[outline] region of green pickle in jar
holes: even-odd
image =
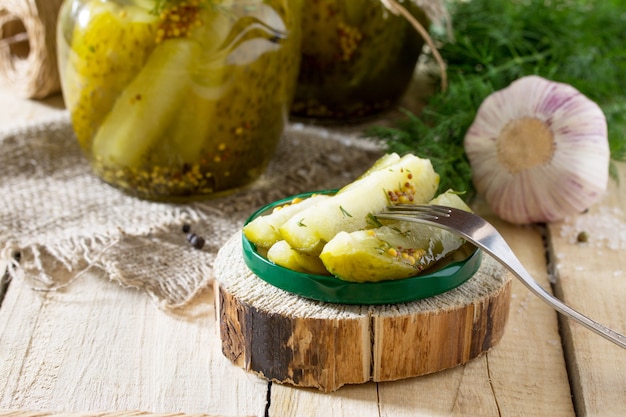
[[[305,2],[302,18],[302,59],[295,99],[290,114],[297,118],[330,122],[359,121],[387,110],[399,101],[411,81],[417,60],[421,53],[424,41],[418,33],[404,17],[392,14],[379,0],[318,0]],[[425,13],[410,0],[400,1],[425,28],[429,24]]]
[[[301,0],[66,0],[61,9],[57,32],[60,72],[64,98],[78,142],[86,154],[96,174],[108,183],[140,198],[170,201],[184,200],[224,194],[251,183],[263,173],[273,155],[287,120],[290,105],[293,98],[300,57],[300,26]]]

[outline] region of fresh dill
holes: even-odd
[[[341,206],[339,206],[339,208],[341,212],[344,217],[353,217],[352,215]]]
[[[373,213],[368,213],[366,223],[367,221],[368,226],[375,228],[380,227],[383,225],[376,217]]]
[[[432,94],[419,115],[403,109],[405,117],[395,121],[392,127],[377,126],[366,131],[366,136],[378,141],[390,152],[406,153],[411,152],[430,159],[441,177],[440,190],[452,189],[465,192],[465,200],[471,199],[475,193],[471,179],[471,169],[463,148],[464,135],[474,119],[478,107],[489,94],[506,87],[516,79],[533,74],[571,85],[601,106],[607,119],[612,160],[626,160],[626,99],[622,90],[626,82],[626,11],[621,0],[473,0],[453,3],[450,9],[453,23],[453,42],[434,27],[432,34],[441,46],[438,50],[446,62],[449,88]],[[615,179],[615,168],[612,164],[611,173]]]

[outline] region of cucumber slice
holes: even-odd
[[[267,258],[276,264],[295,271],[311,274],[324,275],[330,275],[319,257],[307,255],[294,250],[286,241],[282,240],[272,245],[267,254]]]
[[[435,172],[430,161],[410,154],[403,157],[397,162],[382,169],[374,171],[350,184],[332,197],[302,211],[285,222],[279,229],[281,235],[295,250],[312,255],[319,255],[324,245],[342,231],[352,232],[373,226],[371,216],[384,209],[387,205],[402,202],[426,203],[433,197],[439,183],[439,176]]]
[[[334,275],[346,281],[369,282],[407,278],[415,275],[464,245],[464,240],[456,235],[442,229],[421,224],[406,222],[395,222],[395,223],[369,230],[362,230],[350,233],[340,232],[326,244],[320,256],[325,267]],[[453,191],[447,191],[429,202],[433,204],[450,206],[470,211],[469,207]]]
[[[394,249],[395,242],[391,243],[379,237],[377,233],[372,230],[361,230],[354,232],[340,232],[326,245],[319,257],[330,273],[345,281],[364,282],[370,282],[406,278],[418,273],[419,269],[415,267],[415,255],[413,255],[413,265]]]
[[[258,217],[243,227],[243,232],[247,239],[258,247],[265,248],[269,248],[277,242],[282,240],[279,229],[288,219],[307,208],[312,206],[323,200],[330,198],[330,195],[318,194],[302,200],[295,200],[285,205],[277,207],[271,214]]]
[[[258,217],[243,227],[243,232],[247,239],[259,248],[269,248],[282,239],[279,229],[289,218],[324,199],[330,198],[330,195],[321,194],[317,194],[303,200],[300,199],[278,207],[270,214]],[[388,167],[401,159],[397,153],[384,154],[363,174],[358,178],[363,178],[374,172]],[[339,192],[344,192],[350,188],[354,182],[343,187]]]
[[[390,166],[400,161],[401,157],[396,153],[390,153],[384,155],[377,160],[366,172],[361,175],[358,179],[361,179],[369,175],[374,172],[381,170]],[[349,189],[354,182],[347,185],[342,188],[339,192],[344,192],[345,190]]]

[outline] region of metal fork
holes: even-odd
[[[574,320],[603,337],[621,347],[626,349],[626,336],[619,333],[589,318],[573,309],[545,290],[534,280],[513,252],[499,232],[487,221],[475,214],[454,208],[435,205],[395,205],[376,215],[376,218],[422,223],[445,229],[462,237],[487,253],[503,265],[537,296],[557,311]]]

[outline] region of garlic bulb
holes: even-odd
[[[512,223],[520,224],[557,221],[574,214],[582,212],[601,199],[607,187],[610,158],[606,120],[601,108],[570,85],[550,81],[538,76],[528,76],[519,79],[507,87],[488,96],[481,105],[473,122],[464,139],[464,145],[472,170],[472,180],[479,194],[483,196],[494,212],[501,218]]]

